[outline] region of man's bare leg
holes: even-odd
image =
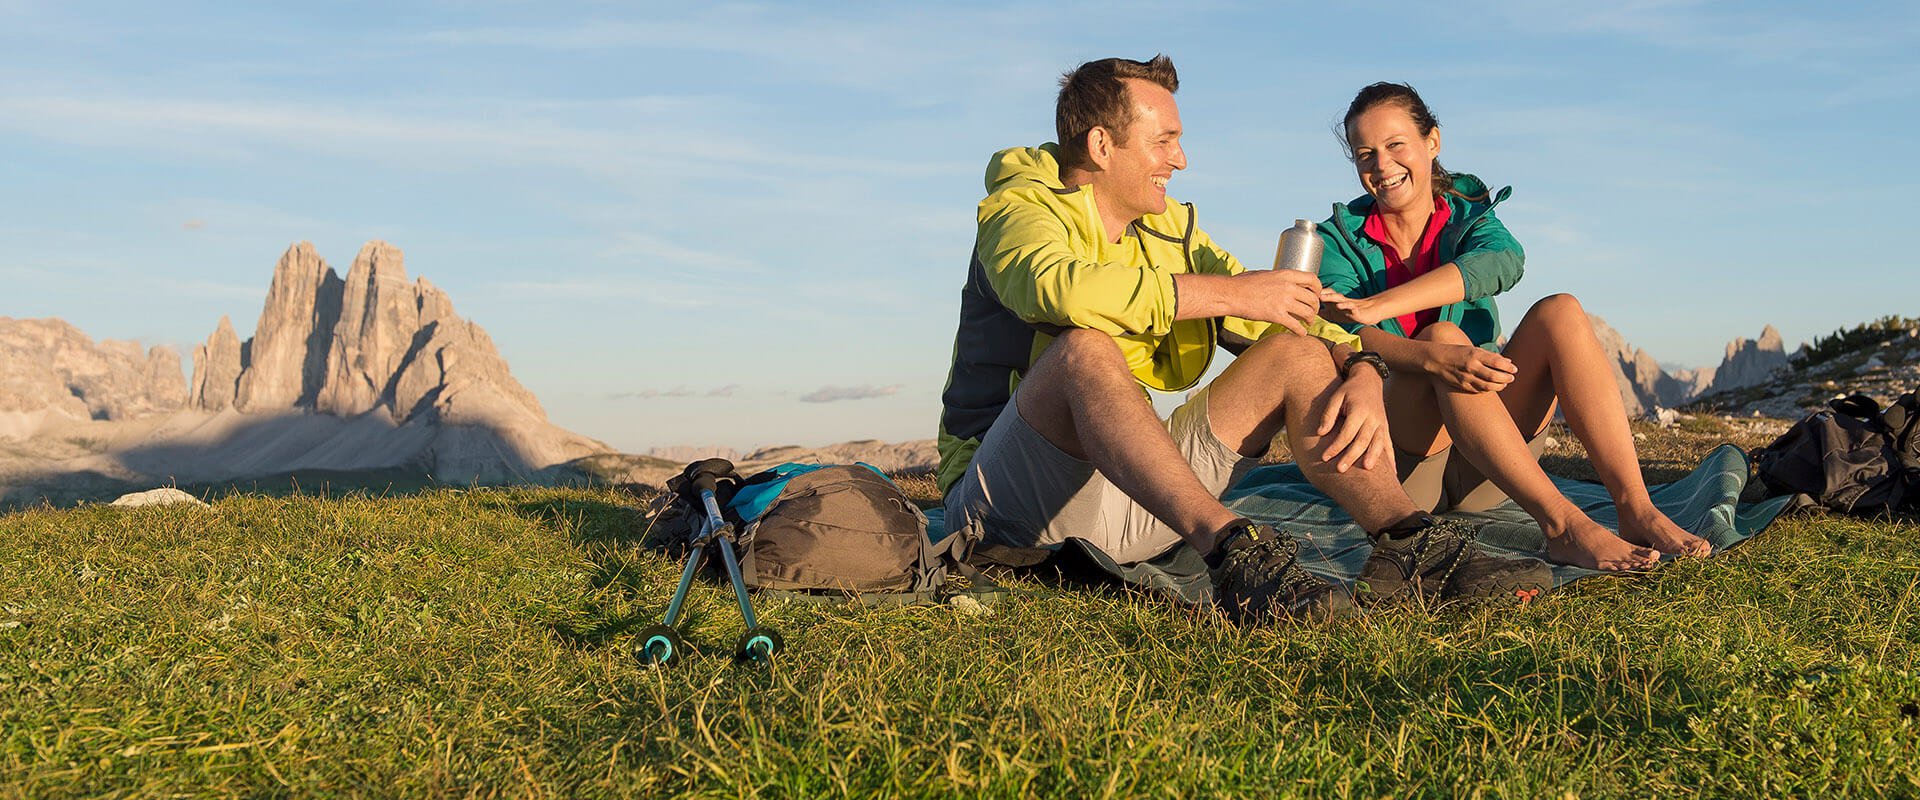
[[[1534,305],[1516,328],[1504,353],[1520,367],[1520,375],[1551,379],[1544,389],[1558,396],[1569,428],[1586,447],[1600,480],[1616,503],[1623,539],[1669,553],[1699,556],[1711,553],[1711,544],[1681,528],[1654,506],[1643,477],[1624,409],[1604,353],[1579,302],[1572,295],[1560,294],[1547,297]],[[1552,408],[1537,409],[1538,403],[1516,403],[1517,398],[1505,398],[1517,424],[1543,425]]]
[[[1324,437],[1315,434],[1315,415],[1341,383],[1324,342],[1312,337],[1280,335],[1261,340],[1236,359],[1209,388],[1209,419],[1217,437],[1243,455],[1251,457],[1263,454],[1275,436],[1284,429],[1297,462],[1308,480],[1346,510],[1365,531],[1375,533],[1420,513],[1401,488],[1392,464],[1385,461],[1369,469],[1356,465],[1343,474],[1321,458]]]
[[[1449,435],[1462,454],[1541,526],[1547,541],[1547,551],[1550,561],[1593,569],[1614,570],[1646,567],[1657,561],[1659,555],[1649,548],[1632,545],[1593,520],[1562,494],[1536,462],[1509,406],[1543,410],[1527,430],[1538,431],[1553,407],[1552,382],[1545,380],[1516,380],[1498,393],[1461,391],[1438,381],[1409,376],[1396,389],[1425,387],[1425,398],[1391,397],[1388,410],[1396,439],[1432,440]],[[1445,344],[1472,345],[1470,338],[1455,325],[1438,321],[1419,330],[1418,340]],[[1431,413],[1409,413],[1407,407],[1424,404],[1437,408],[1448,434],[1420,431],[1421,423],[1433,424]],[[1521,375],[1530,375],[1529,366],[1522,365]]]
[[[1021,381],[1015,398],[1021,418],[1046,440],[1073,457],[1092,463],[1106,479],[1205,555],[1217,547],[1218,534],[1237,519],[1198,479],[1127,367],[1114,340],[1102,332],[1070,328],[1054,340]]]
[[[1095,331],[1069,330],[1055,340],[1022,381],[1016,400],[1021,417],[1048,441],[1070,455],[1090,462],[1115,486],[1205,554],[1213,551],[1218,534],[1237,518],[1195,476],[1124,363],[1111,337]],[[1286,335],[1262,339],[1237,359],[1209,388],[1209,420],[1216,436],[1243,456],[1259,456],[1283,427],[1308,479],[1348,511],[1366,531],[1375,532],[1404,521],[1420,512],[1402,492],[1390,464],[1353,468],[1342,474],[1316,457],[1322,444],[1308,418],[1339,384],[1325,344],[1317,338]]]

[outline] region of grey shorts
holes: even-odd
[[[1395,457],[1399,476],[1404,490],[1417,508],[1438,513],[1448,511],[1478,512],[1488,510],[1510,499],[1453,446],[1427,457],[1396,448]],[[1536,462],[1544,452],[1546,437],[1544,431],[1528,439],[1528,447]]]
[[[976,525],[984,542],[1022,548],[1058,546],[1068,538],[1081,539],[1122,564],[1148,560],[1183,542],[1180,536],[1115,487],[1089,463],[1070,456],[1045,439],[1019,416],[1016,403],[1010,401],[986,434],[966,473],[945,496],[945,518],[950,531]],[[1208,389],[1201,389],[1164,421],[1175,443],[1204,486],[1218,496],[1259,462],[1256,458],[1243,457],[1217,438],[1211,429],[1207,406]]]

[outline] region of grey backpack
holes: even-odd
[[[757,591],[804,599],[882,604],[942,602],[954,595],[969,595],[981,603],[999,599],[1005,592],[965,563],[972,542],[960,535],[930,539],[926,515],[892,481],[871,465],[813,465],[788,463],[739,480],[721,500],[722,514],[735,528],[739,563],[745,583]]]

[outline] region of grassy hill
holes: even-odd
[[[691,598],[691,639],[704,650],[668,672],[643,668],[627,655],[636,631],[659,617],[680,566],[641,548],[632,497],[608,489],[434,489],[406,496],[228,496],[209,508],[29,510],[0,516],[0,795],[42,797],[125,795],[993,796],[1627,796],[1920,796],[1920,551],[1911,519],[1786,518],[1750,543],[1710,560],[1673,563],[1647,576],[1591,579],[1524,609],[1395,610],[1321,628],[1237,629],[1218,618],[1110,588],[1018,580],[1021,595],[976,618],[948,607],[861,609],[763,603],[761,616],[784,632],[789,648],[769,670],[736,669],[727,656],[741,627],[723,586],[702,583]],[[1674,430],[1639,427],[1652,478],[1670,477],[1722,440],[1765,440],[1756,423],[1698,416]],[[1578,473],[1580,452],[1561,444],[1546,459],[1550,469]]]

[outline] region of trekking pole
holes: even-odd
[[[735,659],[744,663],[765,664],[783,647],[783,639],[776,631],[761,628],[757,622],[733,548],[732,525],[723,523],[723,528],[716,531],[719,540],[719,549],[733,588],[747,630],[738,640],[735,651]],[[721,520],[717,502],[711,492],[702,490],[702,498],[711,520]]]
[[[677,587],[671,599],[662,623],[656,624],[643,631],[644,641],[633,653],[642,663],[651,666],[668,666],[678,661],[686,647],[684,640],[677,628],[684,602],[698,567],[705,553],[705,541],[694,546],[687,560]]]
[[[686,473],[688,485],[698,493],[704,516],[692,541],[694,545],[662,623],[651,626],[643,632],[642,644],[634,649],[635,657],[648,666],[668,666],[676,662],[687,648],[683,636],[677,627],[692,581],[709,543],[717,543],[737,598],[747,630],[737,644],[735,656],[741,662],[763,664],[783,648],[783,640],[777,632],[759,627],[753,612],[733,548],[733,526],[723,518],[715,494],[721,476],[733,473],[732,464],[724,459],[708,459],[689,466]]]

